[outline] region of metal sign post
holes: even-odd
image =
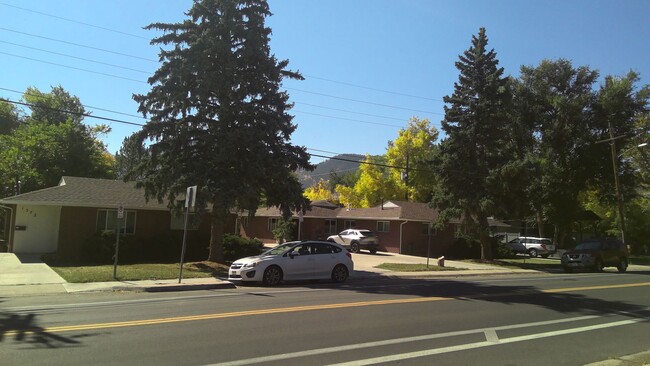
[[[116,229],[116,237],[115,250],[114,261],[113,278],[116,279],[117,269],[119,251],[119,247],[120,225],[120,220],[123,219],[124,215],[124,209],[122,205],[119,205],[117,212]]]
[[[182,247],[180,262],[180,269],[178,283],[181,283],[183,274],[184,257],[186,249],[186,242],[187,228],[189,213],[189,209],[195,205],[196,195],[197,186],[192,186],[187,188],[185,204],[186,212],[185,211],[184,229]]]

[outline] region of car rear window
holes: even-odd
[[[368,231],[359,231],[359,234],[366,237],[372,237],[376,236],[374,232]]]
[[[542,244],[547,245],[551,245],[552,241],[551,243],[551,240],[547,239],[542,239],[541,242]]]

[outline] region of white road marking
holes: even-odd
[[[385,356],[328,365],[329,366],[363,366],[395,361],[401,361],[407,359],[417,358],[477,348],[493,346],[501,344],[520,342],[536,339],[576,333],[627,325],[643,322],[648,320],[648,318],[634,319],[589,326],[549,332],[533,334],[522,336],[502,339],[496,343],[488,341],[479,342],[427,350]]]
[[[593,319],[602,317],[595,315],[577,317],[510,325],[488,328],[483,328],[409,337],[362,343],[316,349],[259,357],[227,362],[212,364],[206,366],[239,366],[304,357],[376,347],[443,338],[466,335],[484,333],[487,340],[483,342],[441,348],[433,350],[428,350],[414,353],[423,356],[413,356],[410,358],[426,356],[432,354],[451,352],[459,350],[497,345],[505,342],[497,337],[496,331],[503,330],[507,330],[559,324]],[[397,359],[401,359],[401,355],[395,355]],[[355,363],[349,363],[349,365],[358,365]],[[347,362],[342,365],[348,365]],[[422,352],[430,352],[425,354]],[[359,362],[364,360],[354,361]]]

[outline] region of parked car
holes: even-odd
[[[347,248],[354,253],[358,253],[362,249],[368,250],[371,254],[375,254],[378,250],[379,242],[377,235],[373,231],[362,229],[349,229],[341,232],[337,235],[328,236],[327,241],[337,243]]]
[[[572,250],[564,253],[561,258],[561,263],[565,272],[571,272],[575,269],[582,268],[589,268],[599,272],[605,267],[617,267],[619,272],[626,272],[629,262],[629,254],[626,245],[621,241],[615,238],[594,238],[580,243]]]
[[[516,253],[527,253],[531,257],[535,257],[540,256],[546,259],[551,254],[555,252],[555,247],[552,243],[551,239],[547,238],[531,237],[519,237],[512,240],[507,243],[509,249]]]
[[[268,286],[274,286],[285,280],[299,280],[330,279],[336,282],[344,282],[353,271],[353,263],[350,253],[343,247],[335,243],[320,241],[295,241],[282,244],[268,250],[257,256],[248,257],[236,260],[230,267],[228,280],[237,281],[261,282]]]

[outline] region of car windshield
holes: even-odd
[[[265,256],[269,256],[278,255],[283,253],[295,245],[298,242],[290,242],[288,243],[282,244],[272,248],[262,253],[261,255]]]
[[[575,250],[595,250],[600,249],[600,242],[586,242],[578,244],[575,248]]]
[[[359,231],[359,234],[366,237],[373,237],[376,235],[373,232],[369,231]]]

